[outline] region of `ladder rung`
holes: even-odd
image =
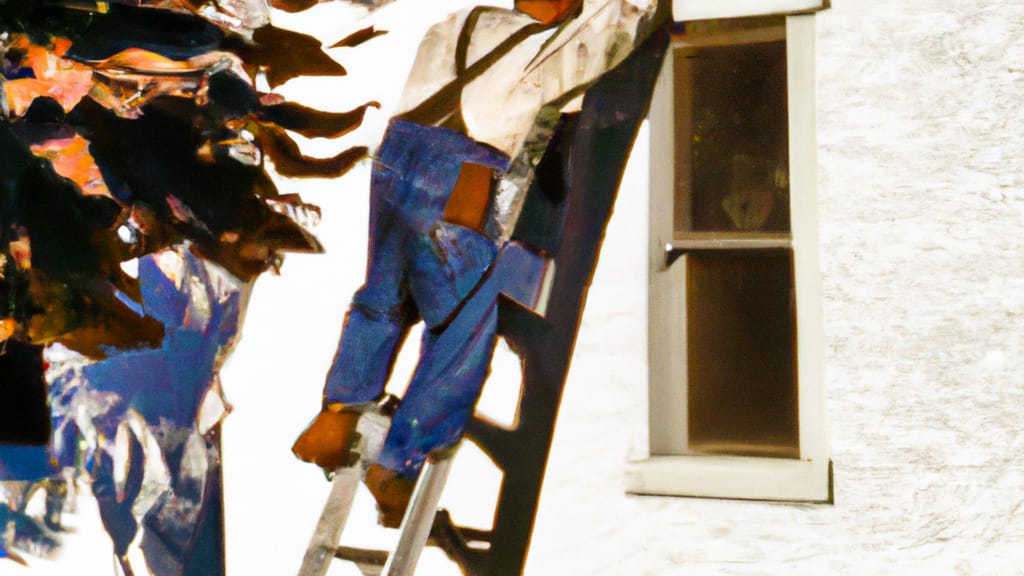
[[[366,564],[383,566],[386,562],[389,554],[387,551],[360,548],[344,546],[339,546],[335,552],[335,557],[341,559],[350,561],[359,564]]]
[[[493,531],[456,525],[453,520],[450,513],[447,509],[439,509],[435,517],[434,524],[432,528],[430,544],[437,546],[443,546],[439,543],[450,539],[454,536],[456,536],[468,544],[468,542],[481,542],[489,544],[492,543],[493,535]]]

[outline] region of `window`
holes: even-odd
[[[822,362],[821,293],[818,262],[814,120],[813,14],[771,15],[686,21],[679,29],[665,63],[651,109],[649,357],[650,369],[650,459],[629,464],[626,489],[639,493],[813,501],[830,500],[830,486]]]

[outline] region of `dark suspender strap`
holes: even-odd
[[[469,16],[460,37],[456,49],[456,70],[461,72],[456,78],[414,108],[395,117],[395,118],[423,125],[434,125],[446,118],[454,111],[458,109],[462,91],[467,84],[475,79],[527,38],[550,27],[540,23],[531,23],[518,30],[491,51],[469,66],[465,66],[470,33],[465,32],[471,23],[474,27],[480,13],[475,9]]]
[[[478,20],[485,7],[478,6],[473,8],[468,15],[457,40],[455,55],[455,63],[456,77],[461,76],[466,70],[469,45]]]
[[[457,79],[465,73],[467,64],[469,46],[477,23],[484,7],[478,6],[473,8],[467,17],[458,37],[454,58],[455,71]],[[437,121],[438,125],[464,134],[468,132],[461,110],[460,102],[456,102],[456,108],[449,112],[447,118]]]

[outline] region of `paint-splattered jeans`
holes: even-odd
[[[404,475],[414,475],[430,451],[457,443],[476,402],[493,353],[497,320],[495,295],[480,293],[499,248],[494,241],[481,233],[443,220],[444,210],[463,163],[470,162],[503,171],[508,168],[508,158],[499,152],[481,145],[454,131],[392,120],[373,166],[369,231],[369,256],[366,283],[356,292],[344,324],[339,346],[325,384],[325,400],[350,405],[372,402],[382,394],[399,347],[411,325],[421,317],[425,324],[419,361],[377,462]]]

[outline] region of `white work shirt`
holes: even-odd
[[[556,27],[534,34],[515,46],[494,64],[464,87],[461,96],[461,114],[469,137],[498,149],[513,157],[519,152],[543,106],[562,97],[573,90],[593,82],[602,74],[622,61],[634,47],[638,25],[643,17],[650,14],[650,8],[641,8],[629,0],[604,0],[587,3],[579,16]],[[459,36],[470,10],[462,10],[429,29],[421,44],[397,110],[396,116],[414,108],[456,78],[455,54]],[[520,29],[535,22],[531,17],[516,11],[495,8],[483,10],[473,30],[467,49],[466,66],[470,66]]]

